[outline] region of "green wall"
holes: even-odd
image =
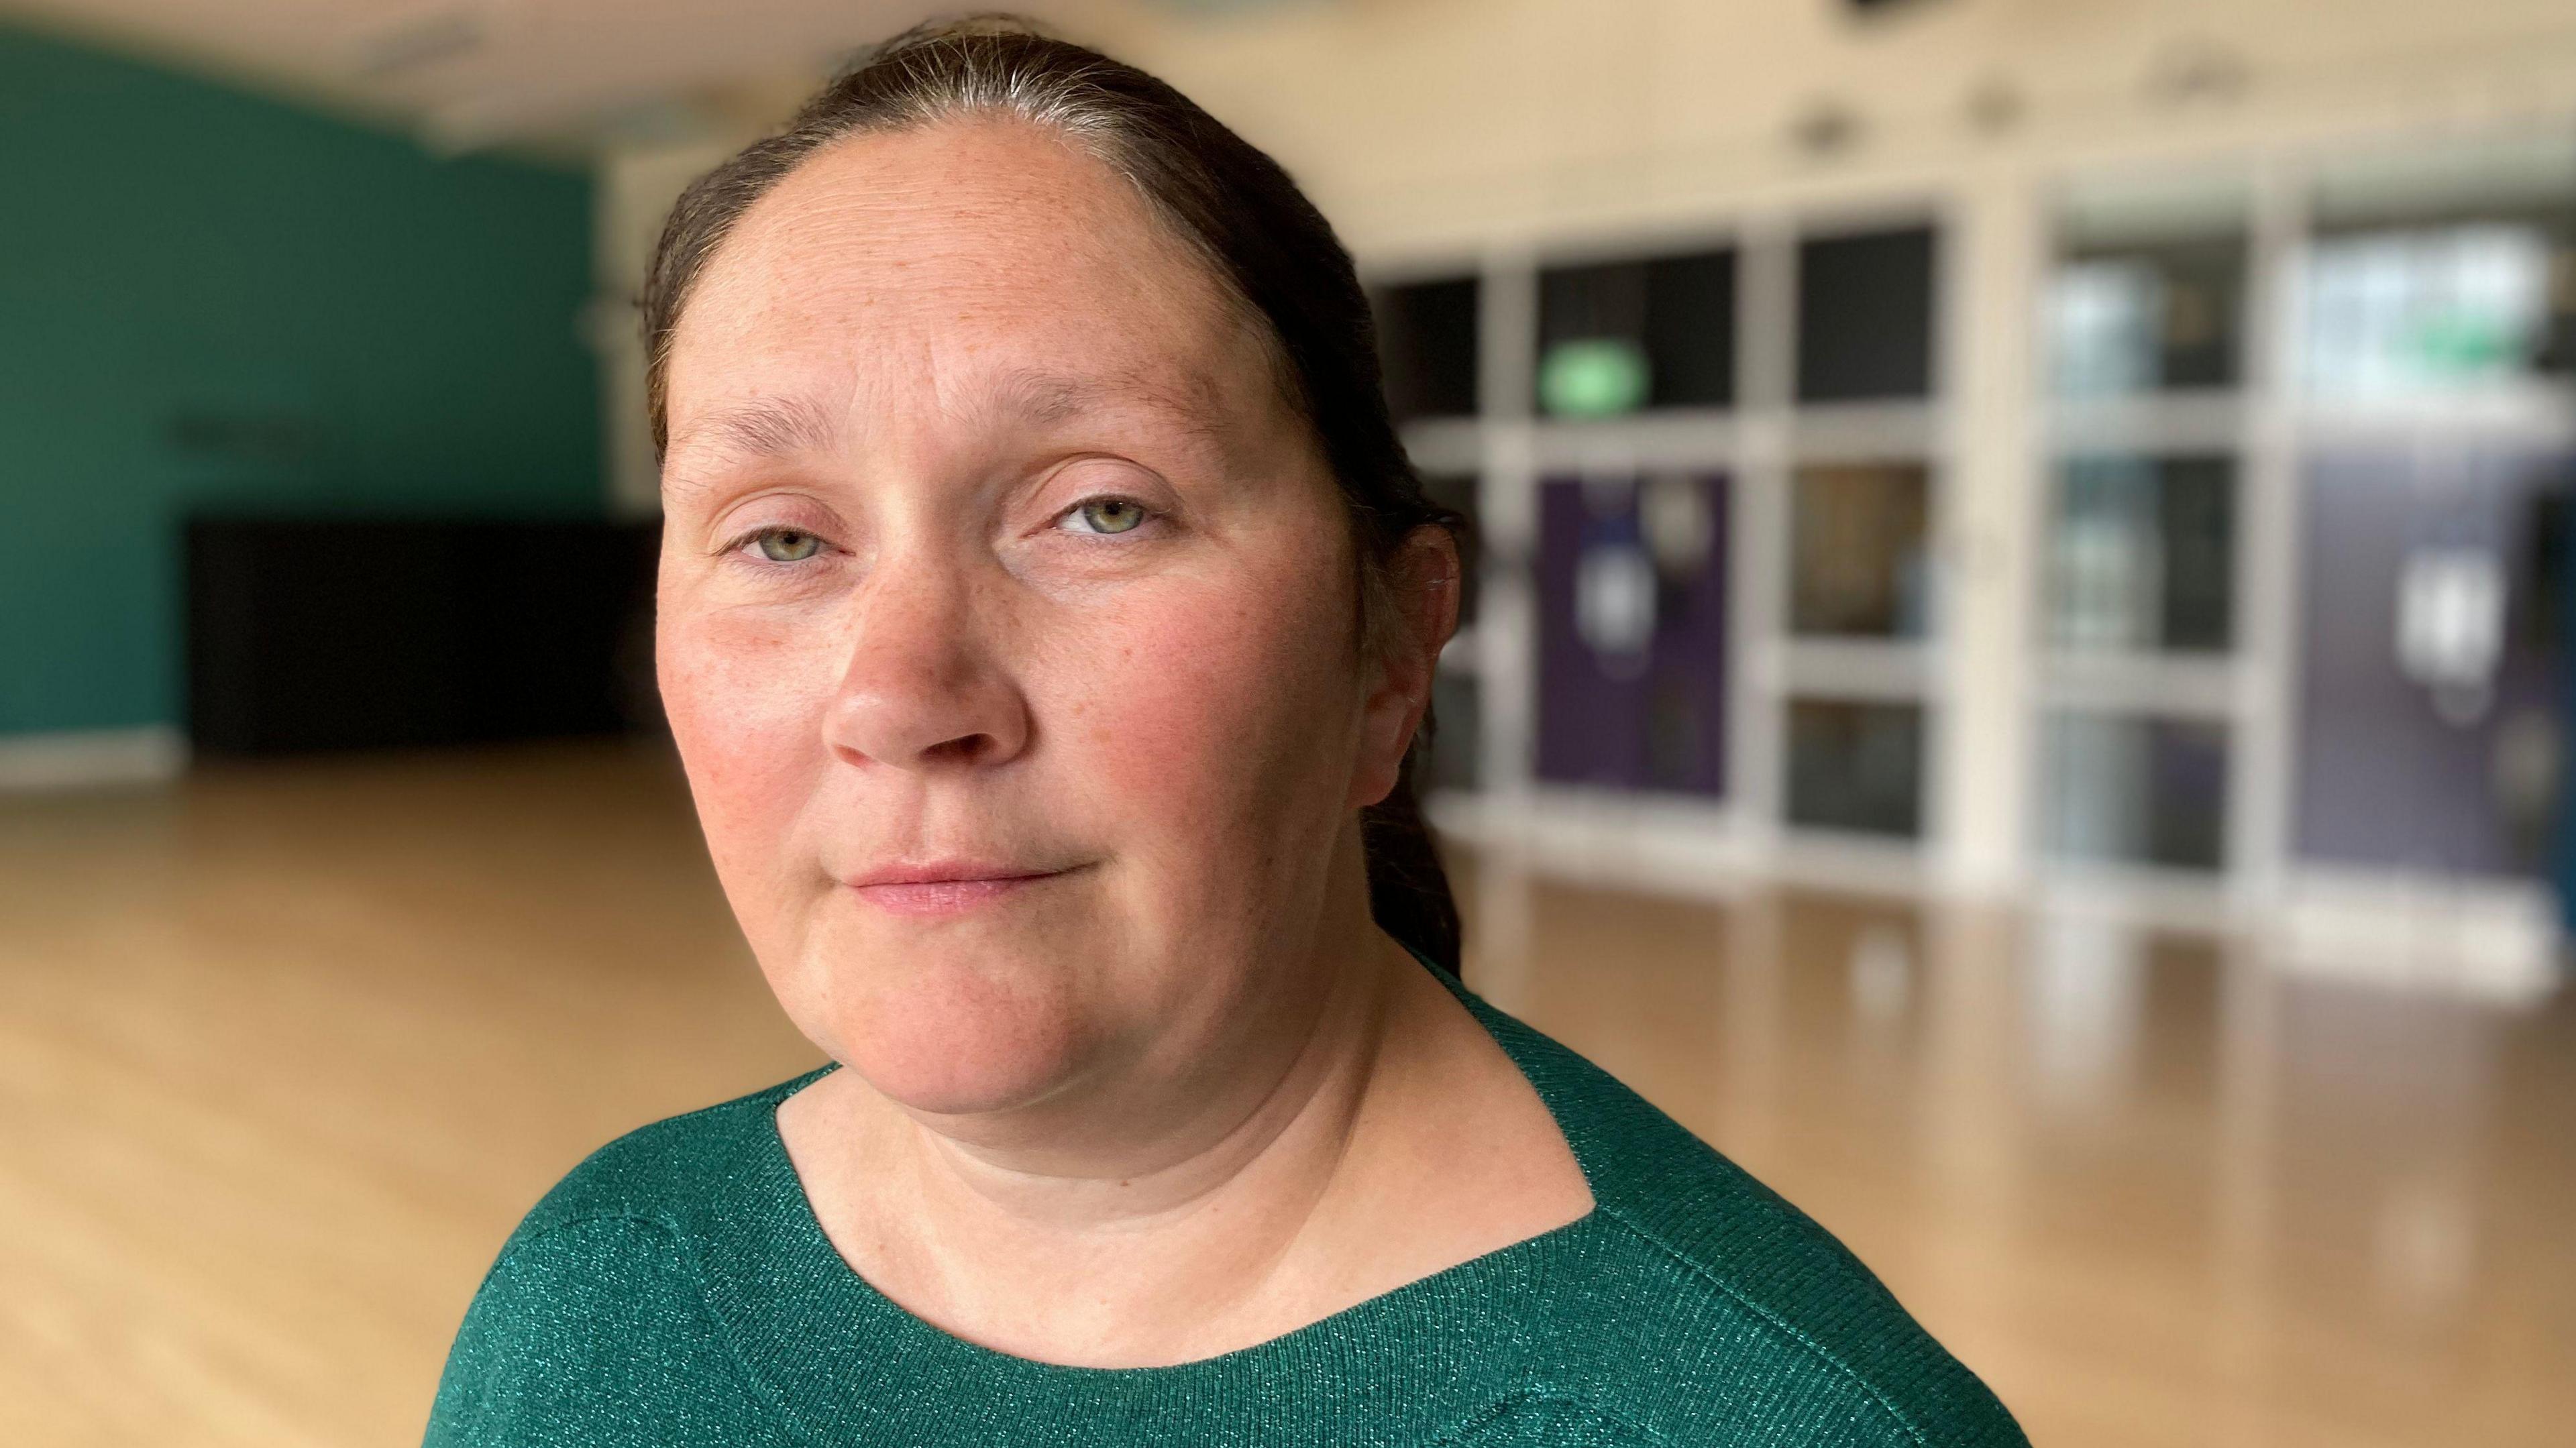
[[[287,513],[432,512],[486,515],[596,515],[604,508],[596,372],[578,329],[591,290],[590,185],[586,175],[491,159],[439,159],[405,138],[0,26],[0,734],[177,723],[184,711],[179,522],[192,510]]]

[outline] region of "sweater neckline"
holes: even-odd
[[[1577,1160],[1594,1204],[1576,1219],[1410,1281],[1263,1341],[1185,1363],[1142,1367],[1091,1367],[1048,1362],[980,1345],[922,1318],[884,1294],[838,1254],[818,1220],[777,1126],[778,1106],[837,1067],[827,1066],[751,1099],[758,1126],[736,1185],[740,1194],[701,1249],[711,1305],[752,1371],[789,1414],[821,1432],[858,1422],[889,1428],[886,1411],[951,1425],[980,1411],[1082,1403],[1088,1411],[1151,1412],[1165,1428],[1172,1413],[1241,1411],[1295,1383],[1300,1401],[1378,1402],[1378,1414],[1431,1412],[1460,1374],[1435,1345],[1445,1337],[1516,1334],[1536,1295],[1554,1294],[1608,1224],[1600,1171],[1546,1071],[1534,1069],[1526,1033],[1443,971],[1433,970],[1528,1079]]]

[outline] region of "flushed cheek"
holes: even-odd
[[[666,612],[660,642],[660,673],[664,704],[683,757],[712,855],[730,893],[789,871],[785,852],[799,811],[828,761],[822,742],[822,713],[829,706],[831,681],[829,628],[787,628],[771,621],[737,615],[673,618]]]
[[[1105,618],[1070,635],[1090,642],[1058,651],[1048,660],[1049,686],[1077,772],[1102,809],[1122,819],[1135,844],[1181,850],[1204,848],[1215,834],[1254,836],[1293,825],[1301,814],[1336,815],[1348,759],[1352,680],[1340,630],[1316,618],[1317,581],[1301,577],[1246,575],[1221,590],[1177,585],[1139,592]],[[1235,845],[1265,854],[1264,840],[1238,837]]]

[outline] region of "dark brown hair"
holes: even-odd
[[[1404,541],[1421,526],[1457,531],[1459,516],[1429,501],[1398,439],[1383,398],[1372,317],[1351,261],[1327,222],[1279,166],[1166,83],[1086,48],[1041,34],[1013,16],[983,16],[917,27],[863,54],[806,104],[782,131],[756,142],[693,183],[677,202],[653,254],[642,299],[651,426],[657,451],[667,444],[667,363],[672,337],[693,285],[742,214],[806,158],[841,138],[975,116],[1009,116],[1056,131],[1123,175],[1206,264],[1222,288],[1264,326],[1284,391],[1312,431],[1346,501],[1358,555],[1362,638],[1375,638],[1391,602],[1392,572]],[[1428,711],[1393,792],[1361,817],[1373,916],[1390,935],[1454,974],[1460,959],[1460,916],[1415,793],[1416,764],[1432,733]]]

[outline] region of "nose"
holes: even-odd
[[[1031,723],[1025,697],[991,646],[992,609],[979,607],[975,583],[951,562],[880,559],[858,598],[855,636],[825,722],[825,743],[845,762],[918,772],[996,765],[1016,757],[1027,746]]]

